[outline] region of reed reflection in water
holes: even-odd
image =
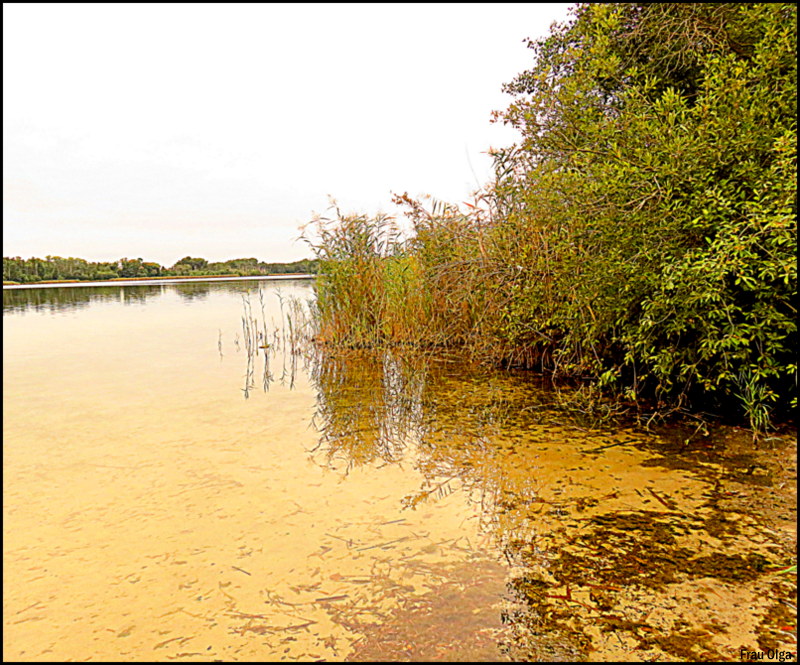
[[[72,286],[68,288],[19,288],[3,290],[3,313],[13,311],[22,312],[31,311],[66,312],[89,307],[92,303],[114,302],[118,301],[124,304],[143,304],[166,293],[175,294],[183,300],[188,302],[207,299],[212,290],[223,290],[229,292],[248,292],[256,287],[253,283],[241,282],[212,283],[206,282],[183,283],[151,285],[143,283],[132,286],[124,286],[112,284],[100,286]]]
[[[327,351],[323,346],[312,359],[311,376],[318,395],[314,422],[322,434],[314,452],[319,461],[347,472],[362,465],[409,464],[422,473],[421,487],[405,496],[402,503],[413,511],[459,493],[477,510],[483,530],[490,534],[508,564],[506,590],[500,607],[503,629],[490,632],[500,655],[514,660],[641,659],[727,659],[737,657],[742,643],[763,644],[765,639],[791,650],[791,635],[782,634],[774,621],[758,624],[765,611],[787,619],[797,594],[791,580],[768,572],[782,569],[791,558],[792,516],[787,513],[784,535],[764,523],[756,493],[752,502],[731,507],[725,485],[741,456],[724,452],[724,443],[691,445],[692,430],[669,437],[628,427],[595,428],[552,405],[556,402],[543,384],[529,375],[495,372],[450,359],[422,356],[401,351],[365,352]],[[382,629],[361,628],[368,637],[358,643],[354,659],[381,660],[397,654],[381,644]],[[431,636],[420,617],[403,611],[396,616],[393,631],[409,644],[415,639],[409,621],[421,635]],[[429,657],[436,652],[423,643],[413,657]],[[434,611],[432,599],[424,612]]]
[[[271,383],[276,380],[271,370],[271,358],[278,356],[282,362],[279,380],[281,384],[292,390],[299,370],[298,362],[301,356],[306,358],[311,326],[309,316],[310,301],[301,299],[293,295],[284,296],[280,288],[275,289],[275,295],[279,306],[277,323],[272,317],[268,324],[265,306],[265,294],[260,286],[257,291],[258,297],[258,308],[254,314],[251,293],[242,294],[242,314],[241,321],[242,345],[239,344],[238,332],[235,341],[237,352],[243,347],[247,363],[244,386],[242,390],[245,399],[249,398],[250,392],[255,386],[255,377],[260,367],[261,386],[264,392],[268,391]],[[222,357],[221,336],[220,332],[219,349]]]

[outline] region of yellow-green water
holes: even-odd
[[[4,625],[3,648],[6,660],[425,660],[733,658],[740,646],[789,645],[778,599],[792,596],[785,577],[772,571],[789,561],[792,520],[766,524],[745,505],[726,506],[735,496],[771,486],[763,473],[739,477],[727,458],[699,448],[677,466],[659,451],[660,437],[632,430],[595,431],[549,414],[546,395],[527,377],[467,368],[460,363],[318,353],[313,357],[291,352],[286,313],[294,302],[312,299],[311,281],[268,282],[4,291]],[[248,352],[242,316],[267,332]]]

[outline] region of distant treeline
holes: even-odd
[[[144,261],[140,258],[132,259],[124,258],[110,262],[91,262],[80,258],[52,256],[48,255],[44,259],[34,258],[3,257],[3,280],[24,283],[58,280],[104,280],[118,278],[129,278],[179,276],[222,275],[254,276],[276,274],[303,274],[316,273],[318,261],[306,259],[289,263],[266,263],[253,258],[234,259],[222,262],[210,262],[203,258],[184,257],[168,268],[157,263]]]

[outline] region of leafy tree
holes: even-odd
[[[579,4],[571,22],[557,27],[549,37],[530,44],[536,64],[505,87],[516,99],[501,118],[521,131],[522,140],[513,148],[495,153],[499,177],[495,190],[505,223],[496,228],[496,246],[505,260],[522,264],[500,334],[543,353],[552,352],[552,366],[560,372],[600,376],[604,384],[618,386],[634,399],[643,392],[680,405],[693,396],[737,396],[757,428],[766,426],[772,406],[788,401],[795,385],[796,307],[796,4],[641,4]]]
[[[196,271],[201,270],[207,267],[208,261],[203,258],[195,258],[188,256],[186,256],[175,263],[170,270],[178,272],[187,270],[190,271]]]
[[[148,262],[142,262],[142,268],[144,272],[144,276],[151,277],[155,277],[160,276],[162,271],[162,267],[158,263]]]
[[[141,258],[133,259],[121,258],[118,263],[117,270],[119,277],[131,278],[143,276],[143,261]]]

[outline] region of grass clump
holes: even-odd
[[[303,238],[309,243],[319,263],[316,287],[317,341],[354,348],[371,347],[418,341],[420,336],[416,329],[431,310],[430,302],[420,285],[418,259],[409,253],[407,243],[403,241],[393,218],[382,213],[372,218],[358,214],[343,214],[334,201],[332,208],[336,217],[316,216],[312,226],[304,231]]]

